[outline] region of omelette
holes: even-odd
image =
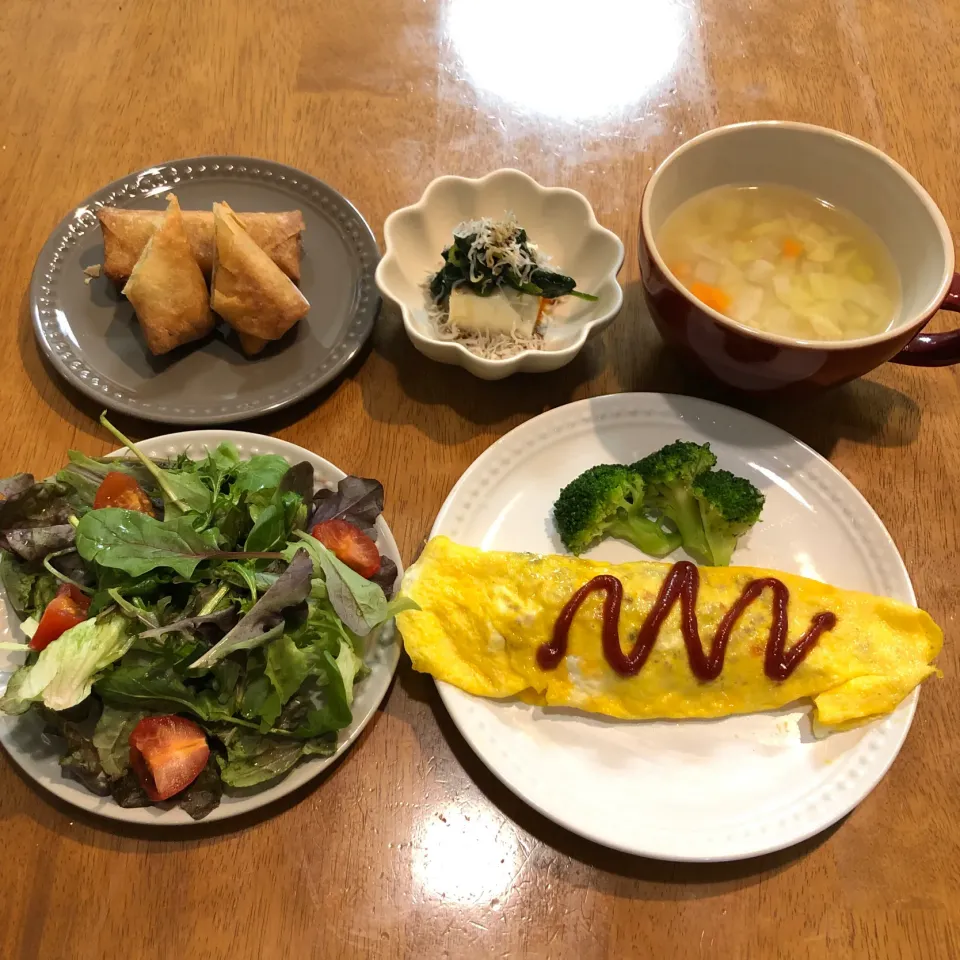
[[[799,700],[813,700],[815,722],[831,730],[849,727],[892,711],[920,682],[938,670],[931,662],[942,648],[942,633],[926,612],[890,599],[842,589],[790,574],[748,567],[700,567],[644,561],[614,564],[567,556],[482,551],[436,536],[404,577],[401,593],[420,607],[399,614],[396,620],[414,668],[476,695],[497,698],[517,697],[538,705],[571,707],[624,719],[713,718],[773,709]]]

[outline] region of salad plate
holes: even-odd
[[[573,832],[604,845],[638,855],[677,861],[736,860],[786,848],[823,830],[853,810],[879,782],[896,757],[910,729],[919,691],[915,689],[891,714],[861,727],[818,738],[811,728],[808,705],[712,720],[622,721],[570,710],[476,697],[440,681],[439,693],[457,728],[492,772],[531,806]],[[440,512],[431,534],[483,549],[557,554],[565,552],[553,525],[552,506],[561,489],[584,470],[598,463],[630,463],[676,439],[710,443],[720,466],[752,481],[767,497],[762,519],[740,543],[732,564],[771,568],[916,605],[914,592],[897,548],[872,508],[847,479],[819,454],[778,428],[739,411],[694,398],[654,394],[621,394],[580,401],[550,411],[514,429],[480,456],[457,483]],[[622,541],[606,540],[587,552],[588,557],[616,563],[642,558],[638,550]]]
[[[222,820],[251,812],[291,793],[322,773],[350,748],[374,714],[389,687],[398,662],[400,645],[390,620],[367,636],[363,652],[366,675],[358,678],[353,690],[352,719],[341,731],[325,756],[305,756],[280,779],[270,781],[262,787],[246,787],[223,793],[220,803],[205,816],[206,821]],[[63,751],[62,742],[45,734],[43,721],[32,710],[20,716],[0,715],[0,742],[27,777],[63,801],[88,812],[123,822],[159,826],[177,826],[195,822],[188,813],[178,807],[164,806],[120,807],[111,796],[97,796],[80,783],[62,775],[59,759]],[[143,441],[136,446],[144,455],[159,461],[174,460],[184,454],[197,461],[223,443],[232,444],[243,461],[258,455],[277,455],[291,464],[307,461],[313,468],[315,490],[334,490],[346,475],[327,460],[290,442],[252,433],[213,429],[178,433]],[[0,640],[6,644],[27,642],[17,616],[5,591],[0,604]],[[375,520],[375,541],[381,555],[396,564],[398,575],[402,573],[401,558],[395,541],[382,515]],[[24,660],[23,654],[4,650],[0,651],[0,690],[6,689],[10,677]],[[127,451],[119,450],[110,456],[121,456]]]

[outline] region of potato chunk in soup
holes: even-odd
[[[901,298],[899,273],[886,246],[870,228],[852,213],[832,206],[799,189],[774,184],[722,186],[705,191],[684,202],[665,221],[655,241],[672,275],[702,302],[738,322],[763,331],[803,340],[842,340],[869,336],[886,330],[899,314]]]

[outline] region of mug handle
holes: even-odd
[[[890,360],[896,363],[919,366],[945,366],[960,363],[960,329],[939,333],[920,333]],[[940,309],[960,312],[960,273],[955,273],[950,287]]]

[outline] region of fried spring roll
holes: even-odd
[[[163,354],[183,344],[203,337],[212,330],[215,321],[210,309],[208,292],[202,272],[193,255],[184,226],[183,218],[176,196],[169,194],[167,210],[161,214],[160,224],[147,241],[122,291],[135,309],[149,349],[155,355]]]
[[[256,243],[227,203],[214,203],[213,208],[215,242],[213,275],[211,285],[211,307],[247,340],[241,342],[247,352],[255,352],[256,341],[251,339],[270,340],[279,339],[309,311],[309,303],[297,287]]]
[[[103,272],[119,286],[127,280],[149,239],[165,216],[164,211],[122,209],[103,206],[98,212],[104,243]],[[237,214],[238,218],[253,240],[288,277],[298,283],[300,276],[301,235],[305,228],[301,211],[259,212]],[[212,212],[208,210],[190,210],[182,212],[183,222],[193,254],[208,280],[212,272],[214,237]]]
[[[269,341],[253,335],[244,333],[238,331],[238,338],[245,354],[249,356],[255,355],[263,350]]]

